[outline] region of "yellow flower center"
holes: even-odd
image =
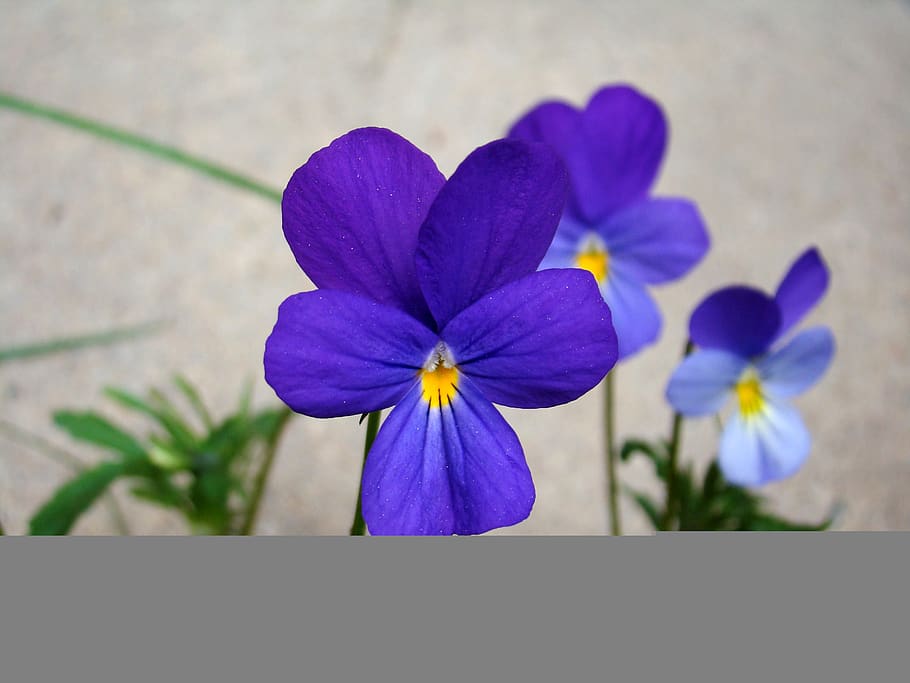
[[[605,243],[598,234],[591,232],[584,236],[580,242],[576,253],[575,262],[576,267],[591,272],[595,279],[599,284],[605,281],[609,272],[609,255]]]
[[[750,418],[755,416],[763,409],[765,401],[762,394],[760,380],[753,374],[749,374],[740,380],[735,386],[735,390],[739,403],[740,412],[744,418]]]
[[[422,396],[424,400],[428,402],[431,408],[439,408],[445,406],[449,406],[455,395],[458,382],[458,373],[456,367],[447,367],[439,364],[434,370],[421,370]]]
[[[597,282],[602,283],[606,278],[608,271],[608,264],[609,258],[606,251],[592,251],[588,252],[579,253],[576,258],[576,267],[590,271]]]

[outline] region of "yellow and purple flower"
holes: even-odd
[[[385,129],[365,128],[350,132],[314,154],[291,178],[282,200],[284,234],[299,264],[319,289],[290,296],[279,308],[277,323],[265,346],[265,379],[292,410],[315,417],[355,415],[395,406],[383,424],[364,464],[362,504],[364,517],[372,534],[474,534],[520,522],[528,516],[536,496],[519,438],[492,404],[524,408],[550,407],[576,399],[597,384],[616,362],[617,342],[610,315],[590,274],[574,269],[535,272],[554,234],[567,194],[566,170],[549,147],[517,140],[500,140],[476,149],[446,181],[429,157],[399,135]]]
[[[683,360],[671,377],[667,389],[667,399],[676,411],[687,416],[699,416],[717,413],[731,397],[735,400],[735,409],[723,428],[717,461],[727,479],[740,486],[756,486],[789,477],[799,469],[810,452],[811,438],[797,410],[790,404],[789,399],[805,391],[820,379],[833,358],[835,347],[833,335],[827,327],[814,327],[801,332],[782,344],[777,344],[819,301],[827,289],[829,278],[828,270],[816,249],[810,248],[795,261],[772,297],[756,289],[743,286],[727,287],[711,294],[696,308],[690,319],[690,339],[700,348]]]
[[[570,195],[559,228],[540,268],[577,267],[592,272],[612,313],[618,337],[620,359],[631,356],[658,339],[662,323],[660,313],[645,286],[667,283],[683,276],[701,260],[710,245],[706,228],[695,204],[687,199],[648,196],[665,152],[668,126],[659,104],[627,85],[610,85],[596,92],[582,111],[562,101],[545,101],[520,118],[509,131],[509,137],[547,143],[553,147],[565,162],[570,175]]]

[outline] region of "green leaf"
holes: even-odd
[[[662,480],[666,480],[668,464],[667,450],[664,445],[656,445],[643,440],[633,439],[629,439],[622,444],[620,452],[620,458],[622,462],[628,461],[632,455],[639,453],[645,455],[653,463],[658,477]]]
[[[625,487],[626,493],[631,496],[648,518],[655,530],[660,530],[662,523],[662,515],[658,510],[657,506],[647,495],[629,488]]]
[[[111,329],[103,332],[71,337],[64,337],[0,349],[0,363],[12,360],[16,360],[71,351],[87,347],[107,345],[146,335],[162,329],[163,324],[160,320],[135,326]]]
[[[176,385],[184,395],[199,417],[206,429],[211,429],[214,423],[210,414],[203,402],[199,393],[196,389],[186,378],[181,375],[177,375],[174,379]]]
[[[121,462],[104,462],[92,468],[84,470],[57,490],[50,500],[44,504],[32,518],[29,524],[30,535],[66,535],[77,520],[104,492],[115,479],[126,472],[126,464]]]
[[[167,410],[152,405],[148,402],[126,391],[113,387],[108,387],[103,390],[107,396],[124,407],[152,418],[158,422],[171,436],[180,449],[191,450],[198,446],[197,440],[188,426],[182,421],[180,417]]]
[[[53,414],[53,419],[56,425],[70,434],[73,438],[97,445],[130,458],[145,458],[145,449],[129,434],[115,426],[96,413],[88,412],[59,411]]]

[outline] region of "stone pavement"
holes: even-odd
[[[654,437],[667,433],[670,417],[662,389],[683,345],[688,311],[708,290],[737,281],[772,289],[792,259],[811,243],[820,247],[834,274],[829,294],[808,322],[829,324],[837,337],[839,354],[823,382],[797,402],[815,439],[809,462],[793,479],[764,488],[780,512],[809,520],[821,517],[837,499],[849,503],[840,529],[908,529],[910,519],[910,191],[910,5],[902,2],[565,2],[337,2],[229,4],[219,2],[75,3],[0,1],[0,89],[141,132],[235,167],[280,188],[309,155],[349,129],[373,124],[394,129],[434,157],[447,175],[472,148],[500,136],[520,112],[541,98],[557,96],[581,103],[602,83],[627,80],[660,100],[672,123],[671,141],[656,192],[696,198],[712,232],[713,250],[691,277],[656,291],[666,320],[661,342],[618,369],[620,433]],[[0,416],[92,458],[49,424],[51,409],[99,407],[130,424],[100,393],[111,383],[137,391],[166,384],[174,371],[186,372],[221,411],[232,407],[246,377],[255,377],[259,405],[276,402],[261,376],[262,347],[283,297],[310,287],[282,239],[279,207],[176,167],[50,124],[0,110],[0,346],[163,318],[173,321],[167,332],[127,344],[0,366]],[[585,534],[605,531],[598,391],[570,405],[538,412],[505,410],[525,447],[539,495],[527,522],[500,533]],[[348,531],[357,485],[362,437],[356,418],[324,421],[300,417],[291,425],[274,473],[259,532],[273,534],[336,534]],[[29,515],[67,475],[63,468],[0,437],[0,517],[10,533],[22,533]],[[714,426],[704,419],[687,426],[683,457],[703,468],[715,443]],[[135,533],[181,533],[180,522],[145,505],[128,505]],[[110,521],[101,507],[76,527],[81,534],[111,533]],[[624,479],[647,487],[649,471],[642,462],[623,468]],[[624,503],[627,530],[646,533],[644,519]]]

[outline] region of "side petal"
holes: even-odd
[[[709,247],[709,237],[703,220],[695,204],[685,199],[655,198],[634,203],[611,216],[598,230],[607,244],[611,261],[615,263],[622,263],[624,270],[638,281],[650,284],[660,284],[680,278],[695,266],[705,255]]]
[[[622,272],[621,268],[615,263],[606,281],[601,287],[603,297],[610,309],[618,340],[619,361],[630,357],[658,339],[662,324],[661,315],[654,300],[642,285]]]
[[[264,358],[265,378],[281,400],[297,412],[316,417],[333,417],[363,413],[385,408],[396,403],[415,382],[418,372],[437,343],[438,337],[422,324],[399,310],[353,294],[331,290],[317,290],[291,296],[279,307],[278,320],[266,342]]]
[[[574,400],[595,386],[613,366],[617,357],[617,341],[609,309],[603,300],[593,277],[587,271],[572,268],[539,271],[488,294],[453,319],[442,332],[441,337],[451,350],[459,369],[471,378],[481,392],[492,402],[513,407],[528,408],[549,407]]]
[[[775,396],[790,397],[802,393],[818,381],[829,365],[834,355],[835,345],[833,334],[827,327],[814,327],[806,330],[798,334],[783,347],[766,356],[757,362],[757,368],[764,388]]]
[[[422,291],[440,329],[457,314],[486,293],[532,272],[538,267],[554,236],[567,194],[567,176],[563,165],[553,151],[545,145],[517,140],[498,140],[479,148],[465,159],[439,193],[420,232],[418,244],[417,271]]]
[[[666,148],[668,133],[667,122],[658,103],[628,85],[613,85],[603,88],[593,95],[582,115],[582,143],[586,152],[583,158],[571,157],[566,161],[571,174],[574,194],[582,215],[592,223],[629,204],[644,198],[656,177]]]
[[[718,462],[725,477],[733,483],[742,486],[759,486],[786,478],[794,474],[804,462],[811,448],[811,437],[796,409],[782,401],[768,400],[758,415],[746,418],[737,413],[726,424],[721,439]]]
[[[432,407],[422,398],[418,386],[411,390],[384,422],[368,455],[363,472],[362,510],[369,532],[374,535],[427,535],[480,534],[495,528],[517,524],[529,515],[535,499],[534,486],[518,438],[500,414],[471,384],[470,380],[462,377],[454,400],[444,408]]]
[[[421,320],[431,320],[417,281],[414,262],[419,230],[433,201],[445,181],[432,159],[403,138],[388,130],[376,128],[362,128],[350,132],[313,154],[307,162],[294,173],[283,195],[282,208],[284,234],[298,263],[317,287],[352,292],[407,311]]]
[[[829,282],[829,271],[817,249],[809,248],[792,265],[778,287],[775,297],[781,312],[781,326],[777,337],[782,336],[805,316],[818,302],[826,292]]]
[[[734,286],[721,289],[711,294],[697,306],[690,318],[690,339],[700,347],[725,350],[747,358],[759,355],[767,349],[775,337],[780,324],[780,311],[775,301],[759,290],[743,286]]]
[[[749,363],[740,357],[725,351],[702,349],[694,352],[685,358],[672,374],[666,390],[666,398],[675,411],[689,417],[701,416],[717,413],[728,399],[731,391]]]

